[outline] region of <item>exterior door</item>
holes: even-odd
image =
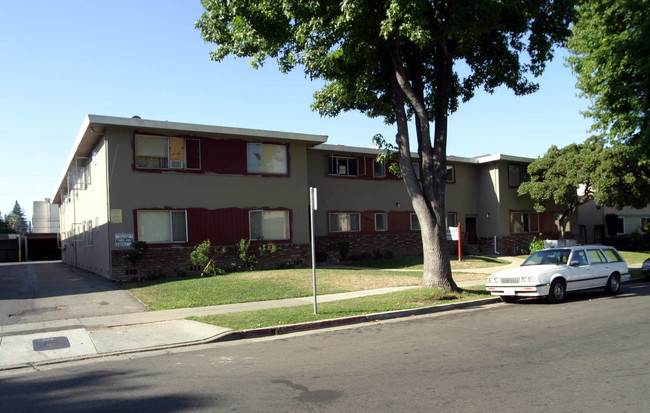
[[[472,245],[476,245],[478,243],[477,230],[477,221],[476,217],[466,217],[465,222],[465,230],[468,235],[468,244]]]

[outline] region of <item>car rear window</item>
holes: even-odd
[[[615,251],[611,249],[604,249],[603,251],[609,262],[619,262],[623,261],[622,257]]]
[[[591,264],[607,263],[605,262],[607,262],[605,257],[601,251],[597,249],[589,249],[587,251]]]

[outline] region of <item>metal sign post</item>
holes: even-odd
[[[317,288],[316,275],[315,252],[315,245],[314,222],[314,211],[317,210],[317,188],[310,187],[310,223],[311,245],[312,276],[313,280],[314,311],[314,314],[318,314],[317,309]]]

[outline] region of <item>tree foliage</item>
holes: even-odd
[[[573,213],[577,212],[579,206],[593,200],[596,204],[619,208],[627,205],[642,209],[650,200],[650,168],[645,164],[639,164],[629,148],[623,145],[606,146],[603,139],[592,138],[581,144],[572,144],[562,148],[553,145],[547,152],[528,166],[528,173],[530,180],[521,184],[518,190],[520,195],[528,194],[535,202],[535,209],[539,212],[543,212],[549,204],[562,205],[566,207],[560,219],[563,237],[565,227]]]
[[[578,77],[577,85],[583,96],[590,98],[592,103],[585,115],[593,119],[593,129],[601,132],[612,140],[632,145],[644,155],[646,160],[650,152],[650,67],[650,0],[583,0],[578,7],[579,16],[573,28],[573,35],[567,45],[572,54],[569,58],[569,64]]]
[[[8,227],[15,232],[19,234],[23,234],[29,231],[29,225],[25,217],[24,213],[17,200],[12,210],[5,218],[5,222]]]
[[[323,115],[335,116],[344,111],[357,110],[371,117],[383,117],[385,121],[397,126],[396,141],[401,172],[421,227],[424,261],[422,286],[435,286],[450,290],[457,289],[452,277],[446,245],[445,202],[447,127],[448,116],[458,107],[460,101],[468,101],[479,87],[489,92],[504,85],[519,95],[534,92],[538,86],[528,78],[540,75],[552,54],[552,46],[565,40],[574,11],[574,0],[456,0],[452,2],[437,0],[342,1],[338,0],[260,0],[252,3],[221,0],[202,0],[205,11],[196,25],[205,40],[217,44],[210,56],[219,62],[227,56],[248,57],[254,67],[261,67],[267,58],[275,59],[282,71],[287,72],[300,66],[309,78],[325,80],[325,86],[315,93],[312,108]],[[408,128],[408,119],[414,119],[422,179],[417,178],[411,167],[411,153]],[[457,69],[457,62],[462,62],[463,72]]]

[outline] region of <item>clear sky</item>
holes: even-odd
[[[218,63],[209,61],[210,44],[204,43],[194,25],[203,10],[199,0],[0,0],[0,213],[8,214],[17,200],[31,221],[33,201],[52,197],[75,138],[86,114],[128,117],[136,115],[148,119],[328,135],[328,143],[370,147],[372,136],[379,132],[388,140],[393,141],[395,127],[357,113],[348,113],[335,118],[323,118],[309,109],[313,94],[323,83],[309,81],[300,70],[284,76],[271,61],[259,70],[252,69],[245,58]],[[552,143],[560,147],[587,139],[590,124],[579,112],[587,108],[589,102],[578,98],[573,74],[564,64],[565,51],[558,51],[556,58],[539,80],[540,90],[535,94],[519,98],[505,88],[492,94],[480,93],[450,117],[448,155],[469,157],[497,153],[535,158],[542,155]]]

